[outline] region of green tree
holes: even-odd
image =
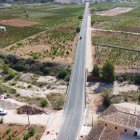
[[[99,77],[100,75],[100,70],[97,64],[95,64],[93,68],[92,74],[94,75],[92,76]]]
[[[110,61],[106,61],[102,69],[102,77],[103,81],[109,83],[114,81],[115,79],[115,68],[114,64]]]

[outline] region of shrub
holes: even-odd
[[[80,27],[77,27],[76,29],[76,33],[79,33],[80,31]]]
[[[128,102],[128,95],[126,94],[124,94],[124,101],[127,102]]]
[[[60,79],[64,79],[68,73],[68,71],[64,69],[62,69],[58,74],[57,78],[58,77]]]
[[[70,74],[67,74],[66,78],[65,76],[65,81],[69,81],[70,79]]]
[[[31,88],[32,86],[33,85],[28,85],[27,88]]]
[[[114,64],[110,61],[106,61],[102,69],[102,77],[103,81],[109,83],[114,81],[115,79],[115,69]]]
[[[34,136],[35,132],[35,129],[34,128],[30,128],[28,132],[28,133],[25,134],[23,140],[27,140],[31,137]]]
[[[48,75],[51,73],[51,68],[45,67],[43,70],[43,74]]]
[[[5,78],[5,80],[9,80],[15,77],[16,73],[11,69],[9,67],[7,64],[4,64],[3,67],[3,71],[7,74],[9,75]]]
[[[8,134],[10,133],[11,129],[9,129],[11,128],[7,129],[5,133]]]
[[[46,99],[42,99],[40,102],[40,106],[42,107],[46,107],[48,104],[48,100]]]
[[[8,74],[9,68],[10,67],[6,64],[4,64],[2,68],[5,73]]]
[[[138,77],[134,78],[135,85],[136,84],[140,85],[140,77]]]
[[[111,103],[110,92],[111,94],[110,90],[105,89],[102,95],[103,101],[103,106],[108,107],[109,107]]]
[[[29,137],[30,137],[34,136],[35,132],[35,129],[34,128],[30,128],[30,130],[28,132]]]
[[[84,16],[81,16],[77,17],[81,20],[83,17]]]
[[[92,72],[93,74],[93,76],[98,77],[100,76],[100,70],[97,64],[95,64]]]

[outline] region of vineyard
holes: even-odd
[[[33,58],[34,59],[43,59],[47,57],[50,58],[54,59],[56,57],[66,57],[70,55],[73,49],[73,42],[76,35],[76,31],[74,27],[76,27],[78,24],[79,23],[74,20],[69,25],[65,25],[61,24],[61,25],[57,27],[44,32],[37,35],[33,37],[15,44],[8,48],[4,48],[7,49],[5,50],[11,53],[14,52],[18,55],[23,56],[29,56]],[[31,48],[33,49],[30,49]]]
[[[106,29],[121,30],[123,31],[140,32],[140,4],[139,2],[137,3],[106,3],[98,4],[94,5],[91,7],[92,15],[92,25],[94,25],[94,27]],[[96,15],[96,12],[111,9],[119,6],[120,7],[133,7],[134,9],[132,11],[122,14],[115,16],[115,19],[114,17],[106,16],[102,16]]]
[[[75,43],[76,43],[75,39],[77,32],[76,28],[77,29],[80,25],[81,19],[78,18],[82,15],[83,10],[84,6],[70,5],[62,6],[58,5],[54,5],[54,7],[52,3],[52,5],[44,5],[40,7],[27,7],[28,15],[29,13],[29,18],[27,19],[21,14],[21,17],[18,17],[18,19],[23,19],[36,21],[40,23],[37,25],[32,26],[28,27],[13,27],[7,26],[7,32],[0,35],[1,40],[0,45],[2,51],[10,53],[16,53],[18,57],[19,56],[26,57],[30,57],[34,59],[40,59],[40,60],[44,59],[49,58],[53,59],[57,57],[64,58],[73,56],[74,46],[76,46],[77,45],[72,43],[75,41]],[[14,16],[20,16],[17,14],[21,13],[21,12],[19,8],[15,10],[16,6],[15,5],[11,11],[12,15]],[[14,11],[19,11],[17,13]],[[31,36],[34,35],[33,37],[28,37]]]
[[[125,67],[125,66],[129,68],[129,67],[133,68],[131,67],[135,67],[135,68],[139,66],[140,66],[140,52],[128,51],[116,48],[107,48],[106,46],[106,48],[99,46],[101,47],[96,47],[95,51],[96,53],[96,62],[99,64],[103,65],[105,62],[105,61],[109,60],[113,62],[116,66]]]
[[[93,32],[92,37],[93,35],[92,40],[93,45],[101,46],[103,44],[113,46],[121,47],[126,48],[139,50],[140,48],[140,42],[139,37],[140,39],[140,35],[135,35],[124,33],[119,33],[103,32],[96,32],[96,35],[95,32]]]
[[[32,126],[32,128],[28,129],[27,126],[22,125],[10,124],[2,124],[0,127],[0,139],[3,140],[23,140],[23,139],[25,140],[30,139],[34,140],[38,140],[40,139],[43,132],[44,132],[45,128],[41,126]]]

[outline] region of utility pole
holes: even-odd
[[[30,121],[28,109],[28,106],[26,104],[26,111],[28,118],[28,124],[30,127]]]

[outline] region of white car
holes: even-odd
[[[7,111],[1,108],[0,109],[0,115],[7,115]]]

